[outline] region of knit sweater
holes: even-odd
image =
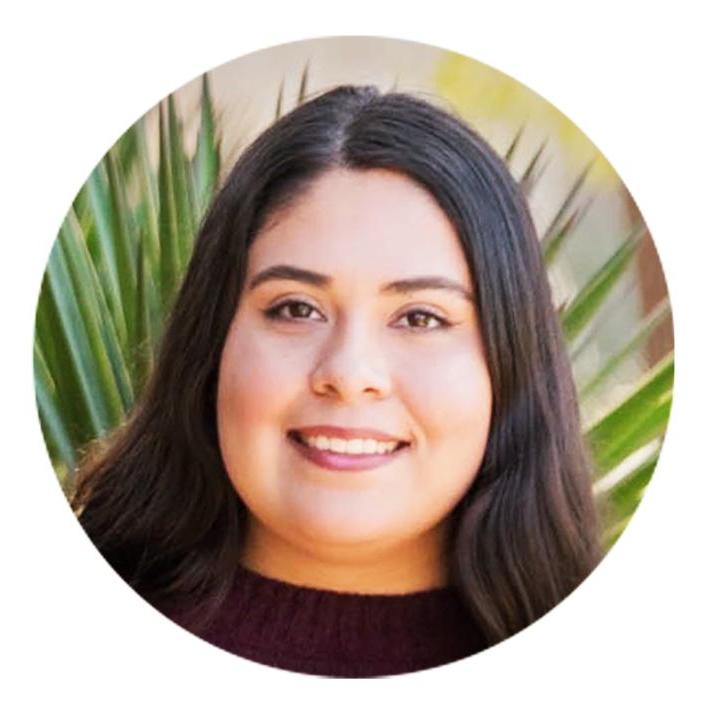
[[[413,593],[392,595],[336,592],[300,586],[266,577],[240,566],[232,590],[215,618],[199,635],[205,640],[231,653],[276,668],[322,676],[358,678],[406,673],[434,667],[467,657],[487,647],[483,636],[468,614],[454,590],[448,587]],[[179,615],[169,614],[179,624]]]

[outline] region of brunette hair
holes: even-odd
[[[581,437],[576,394],[535,231],[522,193],[502,160],[468,125],[426,101],[401,93],[381,93],[374,87],[342,86],[304,103],[263,132],[241,155],[210,208],[201,227],[189,267],[167,324],[156,365],[142,398],[129,420],[79,472],[72,503],[85,530],[109,563],[136,591],[157,605],[185,597],[202,600],[208,613],[217,611],[232,583],[246,510],[230,482],[221,459],[216,429],[216,390],[220,355],[242,290],[249,247],[266,218],[298,196],[315,178],[336,167],[354,170],[388,169],[409,177],[428,190],[455,226],[471,273],[493,391],[492,425],[483,462],[472,486],[454,510],[449,562],[452,581],[491,644],[502,640],[535,621],[562,600],[589,574],[601,557],[589,466]]]

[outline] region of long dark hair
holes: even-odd
[[[524,198],[501,158],[463,122],[427,102],[402,93],[381,93],[373,87],[343,86],[303,104],[268,128],[241,156],[208,211],[197,238],[192,259],[168,321],[154,372],[131,418],[80,470],[72,503],[86,532],[110,564],[135,590],[157,605],[183,598],[200,600],[206,613],[215,613],[233,582],[246,510],[229,480],[220,455],[216,425],[216,388],[220,356],[243,285],[248,249],[264,220],[302,192],[314,179],[333,167],[363,170],[382,167],[410,177],[433,195],[456,229],[471,273],[493,389],[492,426],[482,466],[470,489],[453,512],[453,535],[448,559],[452,582],[491,643],[500,641],[535,621],[568,595],[592,570],[601,557],[588,463],[580,431],[575,390],[535,231]]]

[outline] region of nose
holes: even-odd
[[[312,391],[319,395],[339,399],[346,403],[351,403],[362,397],[373,399],[386,398],[391,392],[391,380],[386,360],[372,333],[368,329],[367,324],[350,322],[334,328],[332,335],[324,345],[317,362],[310,376]]]

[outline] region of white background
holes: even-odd
[[[2,534],[2,693],[8,708],[278,707],[418,707],[533,708],[708,707],[708,585],[706,580],[710,467],[708,463],[708,353],[710,258],[707,210],[710,194],[707,22],[701,17],[701,2],[633,3],[471,2],[406,3],[360,0],[353,3],[211,2],[29,3],[3,11],[0,22],[3,80],[0,136],[2,272],[2,483],[0,487]],[[69,203],[99,157],[136,118],[161,98],[203,71],[248,52],[289,41],[329,35],[379,35],[428,43],[457,51],[501,69],[536,90],[576,122],[610,160],[634,195],[655,239],[669,285],[675,318],[677,355],[676,396],[665,449],[646,498],[624,536],[591,578],[551,614],[509,641],[459,664],[402,677],[354,681],[317,678],[277,671],[243,661],[199,641],[163,619],[117,580],[76,524],[53,478],[34,411],[31,350],[35,301],[47,254]]]

